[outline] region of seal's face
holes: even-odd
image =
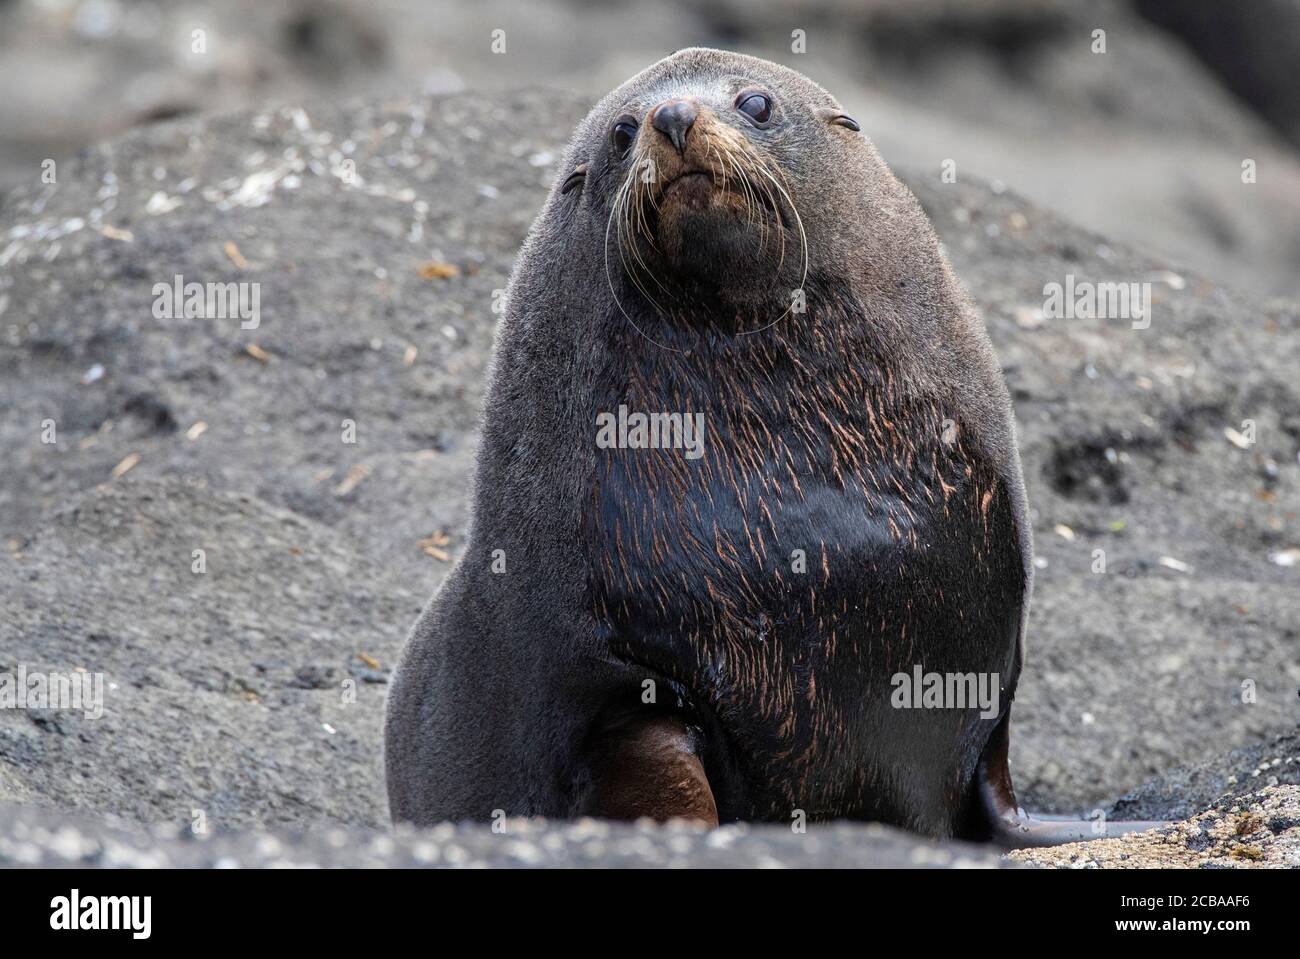
[[[608,96],[580,129],[575,159],[580,158],[561,188],[564,193],[580,189],[596,213],[603,214],[607,260],[653,305],[674,313],[677,306],[715,299],[728,308],[786,303],[808,269],[809,238],[801,191],[824,176],[817,166],[828,161],[829,127],[858,129],[827,93],[793,71],[747,57],[711,51],[685,51],[658,64]]]
[[[798,221],[779,165],[768,155],[757,135],[780,122],[772,93],[746,86],[725,109],[699,95],[674,96],[654,105],[640,119],[629,112],[618,117],[611,130],[611,148],[626,169],[614,210],[620,245],[633,255],[665,258],[671,267],[691,273],[711,272],[723,264],[765,268],[767,241],[785,242],[787,220]]]

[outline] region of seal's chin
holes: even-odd
[[[765,271],[762,265],[776,253],[780,243],[781,220],[775,210],[761,202],[752,192],[748,196],[729,184],[720,183],[710,171],[689,170],[675,176],[664,184],[656,200],[649,225],[655,248],[673,272],[696,280],[707,275],[732,285],[756,278],[744,275],[753,270]]]
[[[684,171],[664,185],[660,202],[661,208],[679,205],[691,210],[698,211],[706,210],[718,198],[710,171]]]

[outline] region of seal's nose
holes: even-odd
[[[698,117],[698,110],[692,101],[685,99],[668,100],[655,108],[652,118],[652,125],[672,142],[679,155],[684,154],[687,133]]]

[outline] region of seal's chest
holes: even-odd
[[[941,416],[927,405],[888,404],[875,395],[849,408],[834,399],[805,393],[782,410],[743,396],[677,419],[642,415],[628,403],[608,417],[598,445],[587,532],[592,587],[604,614],[639,627],[675,631],[755,630],[800,614],[853,617],[867,588],[923,566],[926,548],[967,497],[971,472],[958,447],[945,445]]]

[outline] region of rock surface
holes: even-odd
[[[32,805],[187,829],[200,818],[210,830],[384,825],[378,730],[386,675],[416,614],[461,546],[477,418],[495,318],[493,304],[585,100],[526,93],[299,107],[165,123],[102,145],[62,169],[57,187],[22,187],[0,198],[0,436],[6,467],[0,490],[0,670],[87,671],[107,680],[105,716],[0,709],[0,798],[25,807],[0,811],[0,824],[28,822]],[[1261,302],[1081,230],[1006,191],[903,167],[986,318],[1015,399],[1040,564],[1025,673],[1014,714],[1012,759],[1022,804],[1037,811],[1084,814],[1142,786],[1112,814],[1181,818],[1209,807],[1232,774],[1294,781],[1300,620],[1299,312],[1291,301]],[[1149,329],[1125,320],[1043,318],[1044,284],[1082,280],[1151,282],[1154,301]],[[189,282],[260,282],[260,321],[155,318],[153,287],[180,274]],[[835,855],[858,856],[854,839]]]
[[[1265,742],[1242,748],[1200,764],[1171,770],[1120,797],[1107,811],[1111,819],[1143,820],[1188,818],[1219,801],[1228,799],[1244,801],[1263,787],[1300,786],[1300,735],[1293,731]]]
[[[568,823],[551,823],[541,820],[503,820],[500,832],[486,825],[446,824],[427,830],[398,829],[391,831],[339,827],[277,832],[244,831],[198,836],[188,828],[165,825],[148,828],[125,821],[87,822],[33,808],[0,806],[0,867],[215,868],[349,867],[554,868],[589,867],[614,868],[997,868],[1012,865],[989,849],[971,845],[931,843],[880,825],[814,826],[802,835],[780,826],[733,825],[710,831],[683,825],[623,824],[586,819]]]

